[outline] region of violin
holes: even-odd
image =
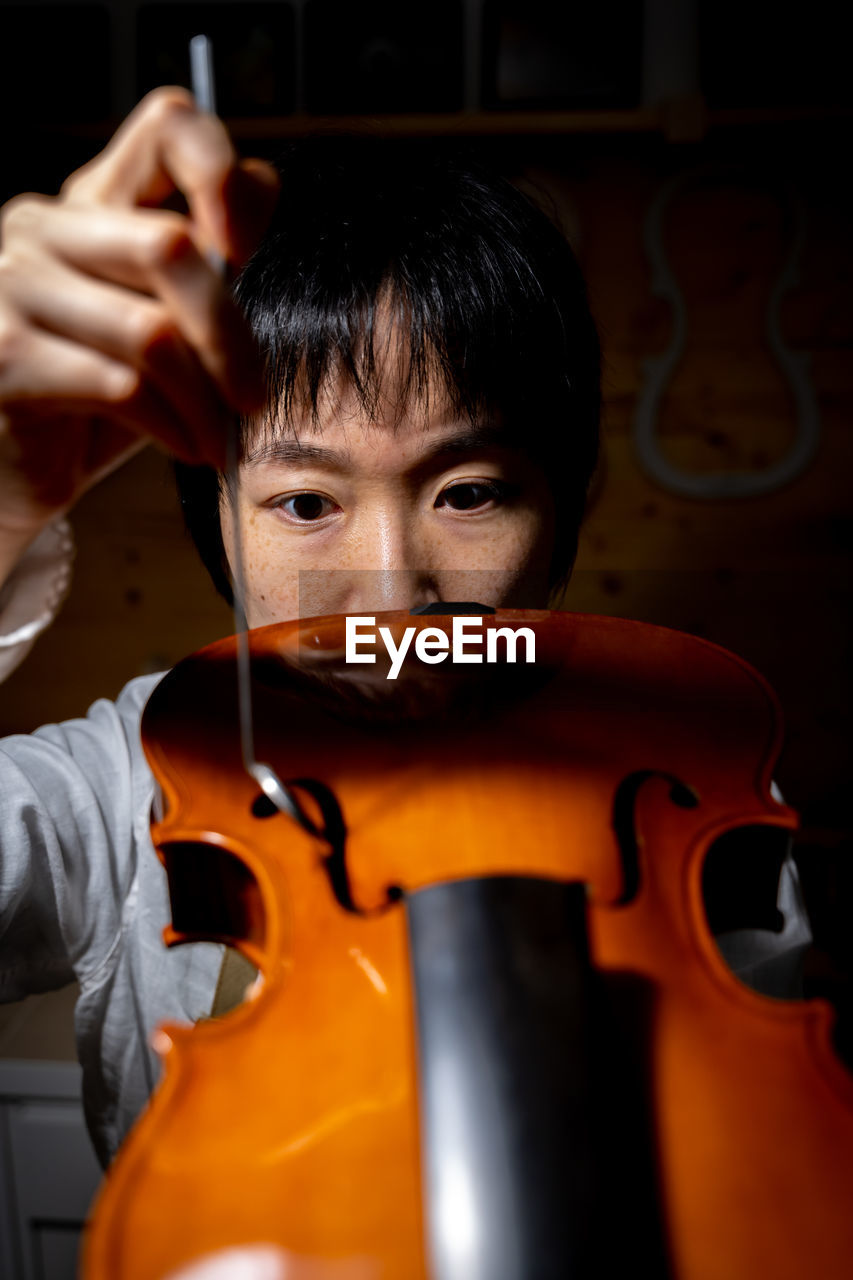
[[[769,686],[746,662],[706,641],[634,621],[529,611],[501,611],[465,621],[492,663],[453,653],[455,617],[381,613],[358,663],[348,662],[346,617],[288,621],[249,633],[256,743],[296,806],[283,813],[241,766],[234,637],[181,662],[157,687],[143,717],[143,742],[166,806],[152,833],[172,893],[167,945],[212,939],[238,949],[264,976],[259,994],[220,1020],[167,1028],[163,1081],[107,1175],[84,1246],[85,1280],[158,1280],[219,1251],[260,1242],[275,1246],[287,1279],[385,1277],[389,1280],[541,1280],[618,1274],[624,1265],[672,1280],[846,1278],[853,1253],[853,1080],[832,1051],[830,1006],[772,1000],[744,987],[726,967],[709,929],[702,900],[702,866],[713,841],[741,825],[795,828],[796,814],[770,796],[772,771],[781,746],[781,715]],[[393,680],[389,672],[410,628],[408,647]]]

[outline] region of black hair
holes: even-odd
[[[434,144],[397,144],[371,139],[319,137],[294,144],[281,159],[282,193],[270,228],[235,284],[234,292],[267,359],[270,421],[280,430],[295,408],[318,415],[318,402],[330,378],[342,372],[350,379],[365,413],[374,416],[383,390],[375,346],[390,313],[402,352],[402,401],[412,394],[425,401],[436,387],[446,392],[459,416],[498,411],[511,434],[543,466],[554,491],[557,519],[552,584],[568,576],[576,551],[578,531],[597,454],[600,399],[598,341],[579,267],[565,238],[550,219],[514,187],[467,152]],[[230,601],[231,589],[219,523],[220,479],[212,469],[176,466],[186,524],[219,591]]]

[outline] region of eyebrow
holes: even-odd
[[[442,457],[468,453],[486,448],[498,447],[520,449],[520,445],[503,426],[496,423],[474,423],[435,440],[413,461],[412,469],[422,469]],[[346,469],[351,459],[349,451],[331,449],[292,438],[281,437],[264,443],[248,452],[244,458],[244,463],[249,465],[307,463],[340,470]]]
[[[295,438],[279,438],[260,445],[250,450],[242,459],[245,464],[308,462],[333,467],[343,468],[348,464],[350,455],[348,451],[334,450],[321,446],[305,443]]]

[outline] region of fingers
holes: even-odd
[[[228,432],[233,426],[234,414],[229,413],[193,347],[185,340],[161,302],[138,295],[129,300],[126,291],[79,274],[50,259],[36,271],[15,274],[14,268],[1,272],[7,299],[17,304],[19,314],[28,325],[62,337],[86,349],[92,348],[149,380],[184,424],[188,443],[196,450],[197,459],[224,464]],[[159,421],[151,420],[150,435],[159,438]],[[229,380],[222,378],[220,384],[223,394],[229,394]],[[250,358],[257,358],[253,347]]]
[[[0,260],[0,291],[26,321],[127,362],[142,373],[150,374],[188,421],[191,437],[198,440],[205,458],[224,455],[228,419],[216,393],[241,413],[254,413],[264,404],[265,392],[262,360],[247,325],[213,269],[201,258],[179,215],[157,211],[87,210],[33,199],[18,202],[6,213],[3,236],[9,250]]]
[[[198,112],[190,95],[182,89],[160,89],[147,96],[126,121],[103,152],[66,182],[61,201],[29,196],[12,201],[3,212],[2,234],[4,251],[29,262],[32,252],[55,256],[84,273],[161,299],[175,324],[228,403],[246,414],[262,408],[265,398],[262,361],[247,326],[210,261],[211,250],[239,265],[252,252],[271,214],[279,185],[272,167],[259,160],[238,161],[225,128],[217,118]],[[191,218],[160,209],[139,209],[136,205],[156,203],[179,188],[190,202]]]
[[[221,193],[227,176],[237,159],[225,128],[217,118],[199,112],[190,93],[178,88],[165,88],[150,93],[126,119],[102,153],[76,173],[62,187],[63,198],[84,204],[159,205],[175,189],[185,194],[191,214],[205,241],[205,248],[226,257],[229,249],[222,211]]]
[[[210,260],[214,254],[239,266],[253,250],[272,213],[279,180],[269,164],[239,160],[220,120],[198,111],[191,96],[181,89],[156,90],[139,105],[102,153],[68,179],[58,200],[29,196],[14,200],[2,211],[0,269],[0,404],[14,411],[10,420],[48,426],[66,409],[74,422],[88,411],[93,422],[92,441],[100,439],[108,467],[110,450],[128,447],[121,432],[150,437],[185,461],[224,466],[231,415],[225,405],[249,415],[262,409],[266,397],[263,362],[248,327]],[[177,191],[187,199],[188,216],[157,207]]]
[[[224,125],[217,117],[199,112],[190,93],[178,88],[165,88],[150,93],[130,115],[102,153],[68,180],[62,190],[63,197],[74,203],[122,206],[160,205],[175,189],[184,195],[204,253],[214,252],[235,265],[241,265],[247,254],[247,244],[264,229],[278,184],[274,170],[262,161],[240,162]]]
[[[227,178],[223,193],[226,215],[226,230],[228,242],[231,247],[229,261],[236,266],[242,266],[257,246],[270,222],[280,193],[280,179],[272,166],[261,160],[248,159],[240,162]]]
[[[18,326],[13,342],[0,340],[0,401],[14,418],[29,423],[42,418],[46,424],[68,413],[82,420],[91,417],[107,418],[135,434],[152,438],[184,461],[198,463],[198,446],[190,437],[184,421],[150,380],[144,379],[137,370],[93,350],[54,335]],[[221,464],[208,454],[201,459],[217,466]],[[46,471],[52,460],[44,458]]]
[[[169,245],[164,254],[156,259],[150,270],[151,280],[187,343],[196,351],[202,364],[221,389],[226,401],[250,413],[260,408],[265,396],[262,359],[248,327],[217,275],[199,256],[192,242],[179,237]]]

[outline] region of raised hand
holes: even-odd
[[[273,209],[279,184],[272,168],[260,160],[239,160],[220,120],[199,112],[187,91],[172,88],[155,90],[131,114],[102,153],[69,177],[56,199],[31,194],[14,198],[0,212],[0,541],[6,549],[6,570],[43,525],[69,508],[85,490],[150,440],[183,460],[223,467],[229,421],[234,412],[255,412],[264,402],[261,356],[215,265],[217,259],[239,267],[255,246]],[[164,207],[181,198],[185,213]]]

